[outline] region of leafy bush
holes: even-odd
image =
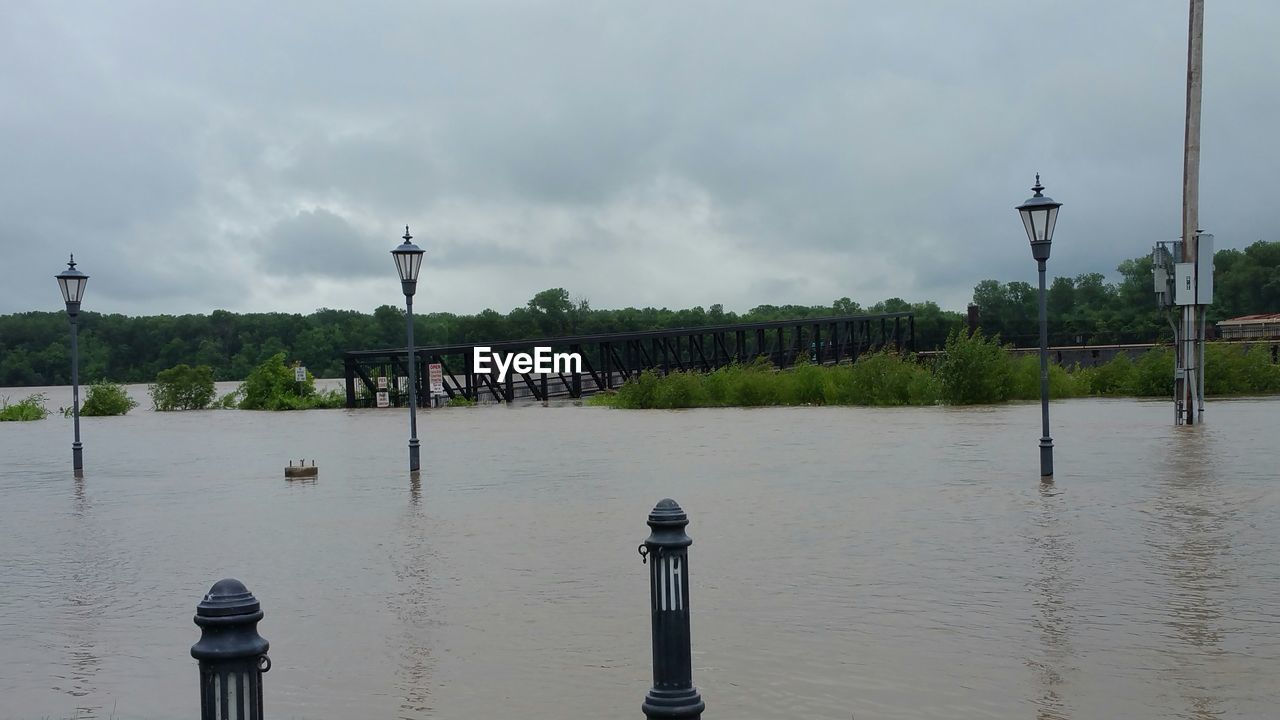
[[[10,404],[8,397],[0,399],[0,421],[25,421],[40,420],[46,418],[49,413],[45,405],[47,397],[42,393],[36,393],[15,404]]]
[[[1127,389],[1129,394],[1142,397],[1173,396],[1174,360],[1173,352],[1167,348],[1153,348],[1142,355],[1134,364],[1132,381]]]
[[[937,402],[937,385],[928,367],[920,364],[912,358],[906,358],[887,351],[862,356],[852,365],[827,368],[826,400],[829,404],[887,406],[911,404],[931,405]]]
[[[274,355],[252,370],[237,391],[240,397],[238,408],[248,410],[292,410],[341,407],[345,405],[345,397],[337,390],[316,392],[313,376],[308,372],[304,381],[295,381],[294,369],[285,363],[285,353],[281,352]]]
[[[778,374],[771,363],[764,358],[747,365],[732,365],[719,371],[725,373],[725,405],[754,407],[776,405],[782,403],[782,393],[777,378]]]
[[[979,329],[970,337],[964,329],[956,329],[948,336],[943,357],[937,367],[940,399],[949,404],[961,405],[1003,402],[1010,398],[1013,367],[1013,361],[1001,345],[997,336],[988,339]]]
[[[121,385],[103,380],[90,385],[86,393],[85,401],[80,409],[80,414],[84,416],[111,416],[124,415],[138,404]]]
[[[154,384],[149,386],[149,392],[153,400],[153,405],[156,411],[195,410],[207,408],[215,396],[215,390],[212,369],[206,365],[191,367],[185,364],[181,364],[158,373]]]
[[[1037,353],[1011,360],[1013,369],[1010,375],[1009,394],[1008,398],[1016,400],[1040,400],[1040,361]],[[1093,375],[1073,373],[1054,363],[1048,364],[1049,378],[1049,397],[1054,398],[1067,398],[1084,396],[1090,393],[1089,384]]]
[[[1127,353],[1121,352],[1108,362],[1093,369],[1091,373],[1084,374],[1090,394],[1099,395],[1116,395],[1128,393],[1133,386],[1136,374],[1135,366],[1129,357]]]
[[[445,406],[452,407],[472,407],[477,404],[475,400],[469,399],[461,395],[457,395],[449,399]]]
[[[822,366],[813,365],[806,361],[802,361],[787,373],[780,376],[785,384],[783,390],[787,405],[820,405],[826,402],[826,373]]]
[[[1233,395],[1260,394],[1280,392],[1280,365],[1271,363],[1269,349],[1264,345],[1258,343],[1247,351],[1240,344],[1208,343],[1206,347],[1205,390],[1207,395]]]

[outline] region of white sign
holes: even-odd
[[[377,394],[377,408],[386,408],[390,406],[388,392],[386,391],[379,391]]]
[[[442,370],[442,363],[431,363],[428,365],[429,375],[430,392],[437,394],[443,394],[444,390]]]
[[[473,368],[476,373],[487,374],[491,372],[491,363],[498,369],[498,382],[504,382],[509,370],[518,374],[581,373],[583,364],[580,353],[553,353],[550,347],[533,347],[534,353],[510,353],[504,357],[493,352],[489,346],[478,346],[473,349]]]
[[[388,387],[388,382],[386,377],[377,377],[377,386],[379,390],[386,390]]]
[[[294,368],[295,372],[295,382],[305,382],[306,378],[306,371],[305,367],[299,366]]]

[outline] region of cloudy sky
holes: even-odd
[[[546,287],[562,286],[598,307],[827,303],[844,295],[866,304],[894,296],[962,308],[979,279],[1034,280],[1034,265],[1015,211],[1039,170],[1051,196],[1064,203],[1049,267],[1053,275],[1105,270],[1179,234],[1188,3],[1181,0],[798,2],[281,2],[75,2],[4,0],[0,16],[0,313],[62,307],[54,276],[72,251],[91,280],[85,309],[132,314],[373,308],[403,302],[390,255],[407,223],[427,253],[416,306],[423,310],[510,310]],[[1279,4],[1273,0],[1207,0],[1200,223],[1226,248],[1279,237],[1274,209],[1280,167]]]

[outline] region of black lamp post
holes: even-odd
[[[71,330],[74,441],[72,446],[73,454],[73,470],[77,475],[83,472],[82,446],[80,438],[78,385],[78,316],[81,302],[89,277],[77,269],[71,254],[67,269],[56,276],[65,302]]]
[[[1053,473],[1053,442],[1050,436],[1048,413],[1048,358],[1046,284],[1045,280],[1046,262],[1050,255],[1051,243],[1059,209],[1061,204],[1043,195],[1039,174],[1036,174],[1036,185],[1032,188],[1034,195],[1017,208],[1023,221],[1034,258],[1038,262],[1039,285],[1040,359],[1041,376],[1042,434],[1040,441],[1041,477],[1051,477]]]
[[[411,242],[412,238],[407,225],[403,238],[404,242],[392,251],[406,300],[407,316],[408,371],[410,434],[409,446],[410,472],[416,472],[420,469],[419,452],[419,443],[416,432],[416,363],[413,333],[414,329],[412,303],[424,251]]]
[[[257,633],[257,623],[264,615],[257,600],[239,580],[224,579],[217,582],[198,605],[194,621],[201,628],[202,637],[191,649],[191,655],[199,661],[201,720],[263,720],[262,674],[270,670],[271,664],[266,654],[270,643]]]
[[[650,558],[652,644],[653,660],[653,686],[648,693],[642,707],[645,717],[673,720],[700,720],[705,705],[692,682],[688,571],[687,552],[692,541],[685,531],[689,518],[675,501],[668,498],[660,501],[649,515],[647,523],[653,531],[638,549],[647,562]]]

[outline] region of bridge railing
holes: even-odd
[[[709,372],[733,363],[748,363],[764,357],[778,367],[789,367],[802,358],[820,364],[855,360],[860,354],[891,348],[900,351],[915,351],[914,314],[907,312],[868,315],[852,315],[629,332],[472,343],[415,348],[414,356],[418,381],[417,396],[423,406],[429,403],[428,363],[441,364],[445,398],[488,399],[510,402],[520,397],[543,401],[553,397],[577,397],[614,388],[647,369],[664,374],[676,371]],[[346,352],[344,356],[346,407],[373,407],[378,392],[386,392],[388,405],[401,406],[407,403],[408,354],[405,348]],[[549,348],[554,353],[572,353],[581,358],[581,365],[568,371],[545,373],[508,371],[501,379],[495,369],[480,373],[475,366],[475,350],[482,346],[497,354],[530,353],[536,348]]]

